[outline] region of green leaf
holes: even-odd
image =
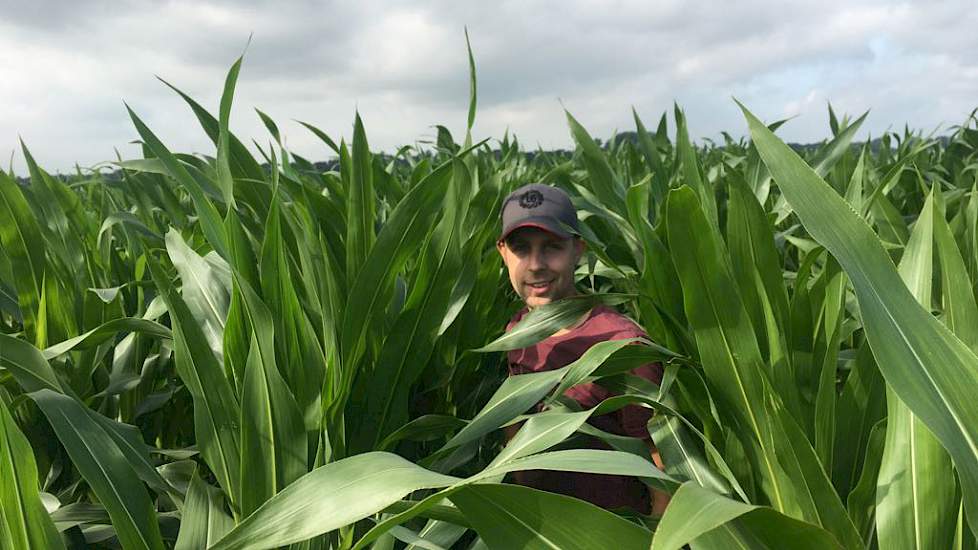
[[[673,496],[657,528],[651,550],[676,550],[690,542],[694,548],[782,548],[790,539],[792,548],[817,550],[842,548],[828,532],[816,526],[785,516],[770,508],[742,503],[712,492],[692,482],[683,484]],[[719,545],[709,536],[705,540],[699,539],[702,535],[720,535],[724,545]]]
[[[194,474],[191,479],[181,520],[179,533],[175,545],[175,550],[196,550],[206,548],[220,540],[234,525],[232,518],[225,512],[223,503],[224,499],[220,490],[205,483],[198,475]]]
[[[354,545],[354,550],[362,548],[369,544],[388,531],[392,526],[401,524],[414,517],[429,515],[439,502],[465,487],[475,483],[499,478],[509,472],[533,469],[545,469],[631,476],[643,478],[656,486],[670,489],[677,486],[676,481],[658,470],[649,459],[622,452],[587,449],[573,449],[546,453],[510,460],[466,478],[439,492],[433,494],[377,524]],[[447,516],[442,516],[438,519],[457,521]]]
[[[421,252],[421,264],[403,308],[384,342],[375,365],[371,370],[363,372],[358,382],[363,389],[353,395],[353,406],[359,413],[353,417],[355,427],[351,431],[354,435],[353,452],[375,449],[381,440],[408,420],[408,403],[411,388],[428,364],[437,340],[437,333],[451,303],[444,298],[451,293],[462,265],[461,251],[459,247],[459,229],[454,208],[450,207]]]
[[[569,497],[515,485],[477,484],[464,487],[452,495],[451,499],[461,510],[490,548],[555,549],[589,549],[605,547],[610,541],[614,541],[614,547],[624,549],[649,549],[651,534],[647,529],[591,504]]]
[[[344,459],[321,467],[305,475],[270,499],[257,510],[243,520],[210,550],[275,548],[297,542],[343,527],[384,509],[413,491],[450,485],[459,479],[426,470],[393,454],[378,452],[372,452]]]
[[[855,481],[852,489],[847,498],[847,507],[851,519],[861,535],[866,546],[870,548],[875,536],[877,482],[883,453],[886,428],[886,420],[882,419],[872,426],[869,432],[865,448],[864,458],[861,471]]]
[[[588,181],[589,189],[598,197],[605,207],[619,214],[625,214],[624,190],[616,179],[606,155],[584,128],[570,113],[565,110],[566,117],[574,140],[579,151],[581,160],[588,173]]]
[[[180,291],[181,297],[200,326],[215,357],[223,361],[223,339],[230,298],[230,274],[223,259],[216,258],[225,269],[219,269],[217,263],[207,261],[188,246],[178,231],[172,228],[166,234],[166,249],[172,263],[179,274],[182,285]]]
[[[888,389],[886,437],[877,485],[876,520],[878,537],[882,548],[921,548],[925,543],[936,548],[949,548],[954,537],[955,521],[954,509],[959,505],[956,485],[950,458],[933,435],[892,391]],[[927,309],[931,309],[934,254],[934,231],[936,211],[933,192],[928,197],[920,214],[898,267],[901,277],[916,299]]]
[[[267,500],[306,472],[306,441],[302,415],[292,395],[278,371],[274,362],[266,363],[258,345],[257,338],[253,337],[249,356],[245,370],[241,398],[241,505],[241,514],[247,516]]]
[[[83,334],[45,348],[42,352],[43,359],[50,360],[74,350],[91,348],[115,336],[120,332],[139,333],[155,338],[168,340],[172,338],[172,332],[166,327],[156,322],[147,319],[126,317],[110,320]]]
[[[380,450],[388,449],[397,442],[402,440],[421,441],[427,441],[437,439],[450,432],[465,426],[467,422],[454,416],[431,414],[416,418],[405,424],[385,438],[378,446]]]
[[[443,203],[447,187],[452,177],[452,162],[442,165],[409,191],[393,210],[378,237],[358,277],[353,280],[343,318],[341,334],[341,346],[345,379],[344,391],[348,393],[356,372],[355,363],[360,359],[366,344],[366,336],[372,326],[382,318],[393,290],[395,278],[411,254],[416,253],[416,245],[433,224]]]
[[[287,256],[287,241],[293,241],[293,234],[284,231],[280,220],[281,208],[277,192],[269,209],[261,252],[261,291],[269,312],[268,320],[274,320],[274,331],[276,335],[276,365],[293,396],[308,429],[316,429],[321,415],[320,395],[324,374],[327,369],[323,359],[323,352],[313,334],[313,330],[300,303]]]
[[[685,184],[695,191],[699,199],[707,219],[711,223],[713,228],[719,228],[719,224],[715,194],[709,183],[702,178],[695,148],[690,141],[684,113],[676,105],[674,111],[677,127],[676,145],[677,151],[677,159],[680,164]]]
[[[127,548],[163,549],[157,517],[146,490],[123,454],[109,436],[89,415],[88,411],[74,399],[48,389],[41,389],[29,395],[44,413],[75,466],[88,483],[112,519],[112,524],[121,544]]]
[[[200,326],[185,303],[175,291],[155,259],[147,255],[147,262],[154,281],[168,308],[173,329],[175,363],[177,372],[193,398],[194,432],[202,455],[223,489],[228,493],[233,508],[239,501],[240,444],[238,435],[240,412],[238,401],[222,369],[210,348]]]
[[[18,428],[6,405],[0,399],[0,547],[13,549],[18,548],[65,548],[50,517],[42,504],[38,490],[38,473],[33,453],[28,441]]]
[[[772,424],[771,413],[766,406],[764,368],[751,325],[725,259],[727,255],[716,230],[711,228],[694,191],[688,185],[669,192],[666,217],[670,248],[683,285],[686,314],[691,325],[707,378],[719,393],[721,409],[735,420],[742,433],[743,444],[747,446],[758,445],[753,459],[765,481],[767,495],[775,509],[784,511],[794,509],[786,477],[777,462],[773,447],[776,431]]]
[[[543,451],[564,440],[578,430],[592,414],[595,409],[568,413],[549,412],[533,415],[522,425],[517,433],[506,445],[490,464],[487,468],[491,468],[508,461]]]
[[[346,240],[347,276],[348,280],[354,280],[371,251],[375,241],[374,227],[376,198],[374,194],[371,158],[362,121],[357,112],[354,124],[354,136],[352,148],[352,172],[350,181],[351,185],[347,195],[347,227]]]
[[[632,296],[616,294],[593,295],[583,294],[562,299],[533,309],[526,314],[516,326],[492,342],[480,348],[471,351],[478,352],[487,352],[506,351],[525,348],[550,336],[578,320],[598,304],[615,305],[626,302]]]
[[[227,75],[221,99],[219,113],[219,131],[217,143],[217,183],[222,192],[225,202],[233,207],[234,203],[234,184],[230,167],[231,145],[231,137],[229,127],[229,121],[234,92],[243,57],[242,55],[234,62]]]
[[[308,123],[300,121],[296,121],[300,124],[307,128],[337,154],[340,152],[339,148],[333,140],[324,132],[318,128]]]
[[[871,349],[864,343],[857,351],[855,359],[839,398],[836,410],[836,442],[834,446],[835,456],[833,462],[833,482],[840,496],[845,499],[854,488],[863,468],[872,429],[886,414],[885,384],[874,361]],[[876,456],[877,463],[880,456]]]
[[[192,199],[202,229],[210,244],[222,257],[227,258],[227,238],[218,211],[207,196],[203,188],[190,173],[185,165],[172,153],[165,146],[142,121],[127,105],[127,110],[138,132],[146,145],[165,166],[170,176],[186,189]]]
[[[63,393],[64,389],[50,364],[38,349],[27,342],[4,334],[0,334],[0,365],[9,370],[25,392],[35,391],[44,388]]]
[[[971,526],[978,525],[978,402],[970,394],[971,388],[978,387],[978,357],[925,309],[920,306],[903,283],[885,250],[868,225],[793,151],[772,134],[744,108],[753,139],[775,180],[810,234],[833,254],[846,271],[854,287],[868,339],[884,377],[894,391],[937,437],[951,456],[959,475]]]
[[[37,322],[46,264],[44,251],[46,247],[37,222],[18,184],[4,172],[0,170],[0,243],[9,259],[14,280],[10,281],[15,288],[27,338],[40,346],[44,346],[46,342],[37,341]]]
[[[512,376],[506,378],[486,404],[473,419],[438,451],[438,455],[472,441],[498,428],[526,411],[557,385],[569,367],[559,369]]]

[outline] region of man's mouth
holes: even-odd
[[[547,280],[549,281],[544,281],[529,283],[527,283],[528,288],[529,287],[531,294],[535,295],[544,294],[551,286],[554,280]]]

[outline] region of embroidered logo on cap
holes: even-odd
[[[531,209],[538,207],[543,203],[544,199],[542,193],[536,190],[531,190],[522,194],[519,199],[519,204],[522,208]]]

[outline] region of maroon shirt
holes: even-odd
[[[648,338],[645,332],[628,318],[607,306],[599,305],[592,309],[587,318],[581,325],[563,334],[550,337],[530,347],[508,352],[508,358],[510,375],[556,369],[572,363],[594,344],[605,341],[639,337]],[[514,472],[511,477],[515,483],[582,499],[607,509],[627,507],[646,514],[650,513],[650,495],[647,487],[636,478],[624,476],[538,470]],[[650,439],[646,426],[653,411],[636,405],[629,405],[612,413],[592,417],[588,422],[601,430],[621,435]],[[596,383],[583,383],[569,389],[563,394],[575,400],[584,408],[591,408],[614,394]],[[662,377],[661,365],[653,363],[633,369],[632,373],[659,384]],[[608,445],[596,438],[588,436],[584,438],[584,447],[595,449],[611,449]],[[529,311],[525,308],[513,317],[506,328],[507,333]],[[515,426],[507,431],[507,439],[516,434]]]

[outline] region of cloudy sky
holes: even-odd
[[[334,137],[351,136],[354,111],[360,110],[372,149],[390,150],[401,144],[433,139],[435,124],[445,124],[458,136],[463,133],[469,92],[463,28],[468,26],[480,81],[475,136],[500,138],[508,127],[528,147],[568,147],[570,139],[562,111],[565,107],[597,137],[632,128],[632,105],[651,127],[674,100],[685,108],[694,138],[717,138],[721,130],[742,136],[746,125],[731,98],[735,96],[765,120],[797,116],[779,131],[786,140],[808,142],[827,136],[826,102],[851,115],[871,110],[863,136],[909,125],[929,132],[962,123],[978,103],[978,13],[973,0],[914,2],[860,0],[784,1],[527,1],[475,2],[445,1],[331,2],[304,0],[235,2],[228,0],[134,1],[0,1],[0,165],[6,167],[14,150],[14,171],[24,173],[17,137],[23,138],[41,165],[54,172],[114,159],[116,148],[128,159],[139,155],[131,142],[137,135],[122,103],[126,101],[173,151],[210,153],[214,150],[186,105],[155,76],[166,79],[216,113],[225,74],[249,40],[232,113],[232,131],[246,140],[270,140],[253,108],[259,108],[277,120],[290,149],[313,160],[328,158],[328,151],[294,120],[311,122]]]

